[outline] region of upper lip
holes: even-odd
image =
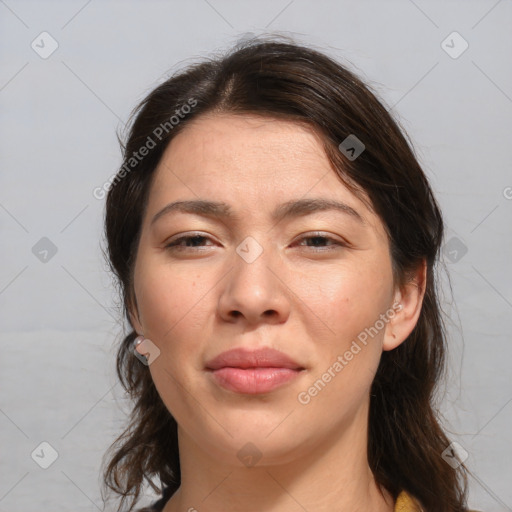
[[[225,367],[230,367],[246,369],[247,368],[285,368],[299,370],[305,369],[285,354],[272,348],[264,347],[265,348],[252,349],[236,348],[222,353],[207,362],[205,367],[209,370],[216,370]]]

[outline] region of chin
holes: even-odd
[[[222,463],[230,466],[247,467],[267,465],[274,465],[290,463],[300,455],[312,443],[313,439],[309,438],[304,424],[298,424],[290,419],[297,413],[288,414],[294,409],[290,407],[285,414],[282,407],[277,415],[268,412],[243,410],[231,411],[227,414],[215,414],[215,421],[209,418],[206,424],[191,433],[202,450],[210,454],[215,463]],[[197,420],[193,422],[195,426],[199,424]]]
[[[302,444],[300,440],[293,437],[290,432],[285,436],[277,436],[273,439],[257,433],[257,435],[249,429],[245,434],[241,433],[237,436],[220,439],[212,439],[211,444],[215,451],[213,452],[209,449],[217,465],[220,462],[230,466],[243,467],[256,467],[280,465],[293,462],[300,454]]]

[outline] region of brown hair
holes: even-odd
[[[192,120],[208,112],[248,113],[305,123],[321,135],[328,158],[344,183],[359,197],[365,192],[371,201],[368,205],[382,220],[389,238],[395,285],[403,284],[424,259],[427,263],[427,279],[421,312],[417,324],[408,338],[394,350],[383,353],[370,393],[368,460],[376,481],[396,497],[402,489],[416,497],[426,510],[440,512],[465,511],[467,479],[465,466],[453,468],[440,456],[450,443],[437,420],[433,394],[444,370],[446,335],[436,290],[436,273],[444,229],[442,216],[427,179],[401,129],[368,86],[352,72],[322,53],[289,40],[283,41],[272,38],[256,38],[236,46],[223,56],[191,65],[154,89],[132,113],[129,135],[123,148],[124,162],[109,190],[106,205],[105,228],[110,266],[119,281],[127,320],[133,292],[133,268],[150,184],[156,167],[169,141]],[[109,449],[109,463],[104,471],[105,485],[122,497],[119,511],[128,497],[132,496],[130,512],[138,500],[145,478],[156,491],[152,478],[157,476],[167,499],[177,490],[181,482],[176,423],[158,394],[148,369],[133,356],[132,345],[136,333],[132,330],[121,343],[117,357],[117,375],[134,403],[129,425]],[[353,161],[340,151],[339,144],[352,134],[365,144],[365,151]],[[152,147],[143,158],[134,160],[134,154],[151,141]],[[177,123],[170,119],[182,112]]]

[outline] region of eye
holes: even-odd
[[[320,250],[317,252],[324,252],[338,249],[340,247],[346,246],[346,244],[339,240],[321,233],[313,233],[308,236],[302,237],[299,241],[313,241],[312,245],[306,244],[307,247]],[[327,242],[332,242],[332,245],[328,246],[320,246],[317,244],[323,244]]]
[[[339,240],[321,233],[313,233],[308,236],[302,237],[298,242],[312,241],[312,244],[307,243],[305,247],[312,249],[316,252],[322,252],[331,251],[347,245],[347,244]],[[205,247],[204,242],[211,239],[205,235],[197,234],[179,237],[165,246],[168,250],[175,250],[200,249]],[[323,245],[327,243],[331,245]]]
[[[165,246],[167,249],[176,250],[182,250],[198,248],[202,246],[201,242],[205,240],[210,240],[210,238],[199,234],[193,235],[180,237],[174,240]],[[185,243],[185,245],[182,244]]]

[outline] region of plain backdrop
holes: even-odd
[[[442,407],[449,436],[467,452],[466,463],[473,472],[470,482],[470,505],[489,512],[512,510],[511,432],[512,410],[511,360],[512,296],[512,184],[511,161],[512,98],[512,2],[506,0],[456,1],[399,0],[394,1],[218,0],[160,1],[44,1],[0,0],[0,157],[0,314],[1,336],[0,377],[0,512],[44,512],[105,510],[99,489],[101,458],[121,429],[130,408],[114,375],[114,355],[123,327],[118,298],[101,252],[103,201],[95,198],[92,191],[109,179],[121,162],[116,135],[134,106],[160,82],[185,65],[225,49],[248,34],[281,33],[322,50],[349,67],[370,84],[407,131],[445,214],[447,233],[443,252],[453,291],[445,282],[444,307],[450,318],[450,360]]]

